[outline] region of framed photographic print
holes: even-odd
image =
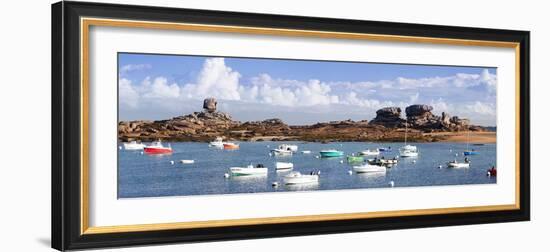
[[[529,221],[529,31],[520,31],[305,17],[65,1],[52,5],[52,247],[63,250],[161,243],[240,239],[518,221]]]

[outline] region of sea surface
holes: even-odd
[[[486,177],[486,170],[496,165],[496,144],[488,144],[472,147],[480,154],[469,157],[471,164],[470,168],[447,168],[445,163],[453,160],[464,161],[462,153],[466,147],[466,143],[411,143],[418,147],[420,155],[416,158],[399,158],[400,162],[385,173],[371,174],[349,174],[353,165],[347,163],[345,156],[368,148],[391,147],[392,151],[381,153],[380,157],[391,158],[399,155],[398,149],[405,143],[336,142],[325,144],[319,143],[289,142],[240,142],[240,150],[225,150],[211,147],[206,143],[184,142],[163,142],[165,146],[170,144],[174,151],[171,155],[152,155],[144,154],[140,151],[118,150],[118,198],[203,195],[314,190],[329,190],[389,187],[392,180],[395,187],[480,184],[496,183],[496,177]],[[316,184],[288,186],[283,184],[283,177],[289,172],[277,172],[274,165],[277,161],[294,163],[294,171],[308,174],[312,171],[321,171],[319,180]],[[255,165],[260,163],[268,168],[268,175],[257,177],[242,176],[225,178],[224,174],[229,172],[229,167],[245,167],[251,163]],[[283,143],[298,144],[298,152],[291,156],[283,157],[269,156],[270,150]],[[319,158],[319,151],[324,149],[336,149],[346,152],[342,158]],[[191,158],[195,164],[183,164],[178,161]],[[312,154],[302,154],[302,150],[310,150]],[[279,182],[277,187],[272,186],[273,182]]]

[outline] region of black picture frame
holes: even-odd
[[[519,221],[526,221],[530,219],[530,142],[529,31],[521,31],[432,25],[338,19],[201,10],[158,7],[76,2],[64,1],[52,5],[52,156],[52,205],[52,247],[59,250],[66,250],[165,243],[244,239],[383,230]],[[100,234],[81,234],[81,172],[78,168],[81,162],[80,135],[81,122],[80,97],[80,18],[86,16],[134,20],[142,20],[207,24],[341,32],[474,40],[487,40],[519,43],[519,80],[521,84],[519,90],[520,130],[519,137],[519,209],[510,210],[423,215],[324,221],[298,222],[278,224],[246,225],[222,227],[130,232],[120,232]]]

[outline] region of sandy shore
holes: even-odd
[[[425,135],[428,135],[438,137],[443,138],[437,142],[468,142],[468,132],[442,132],[440,133],[430,133]],[[470,143],[496,143],[496,132],[471,132],[469,137]]]

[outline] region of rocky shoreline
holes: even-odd
[[[366,141],[399,142],[403,141],[406,129],[408,127],[408,141],[415,142],[432,142],[445,141],[448,135],[436,133],[469,131],[478,132],[487,132],[487,128],[470,124],[470,120],[451,116],[444,112],[439,116],[432,114],[433,106],[419,104],[408,106],[405,110],[406,119],[401,117],[401,107],[389,107],[378,110],[374,119],[370,121],[365,120],[357,121],[349,120],[318,123],[311,125],[288,125],[278,118],[259,121],[240,122],[232,119],[229,114],[217,111],[217,101],[213,98],[204,99],[203,111],[180,116],[165,120],[151,121],[121,121],[118,125],[118,138],[122,141],[138,140],[147,142],[159,139],[166,141],[185,141],[208,142],[219,136],[223,136],[226,140],[243,141],[284,141],[289,140],[319,142],[346,141]]]

